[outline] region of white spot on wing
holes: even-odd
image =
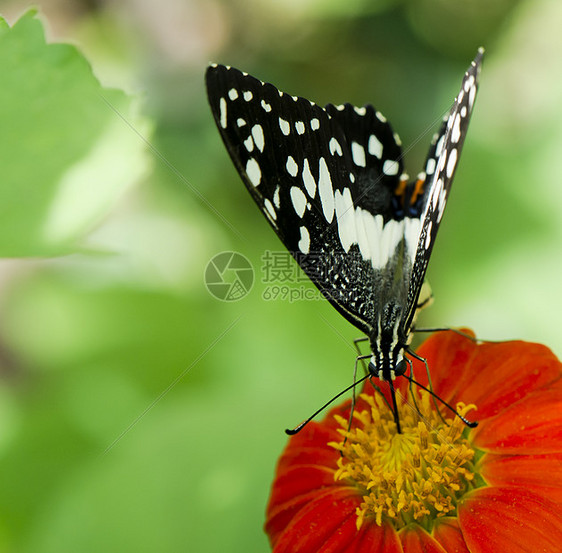
[[[319,120],[317,118],[313,118],[310,122],[311,129],[314,130],[318,130],[320,126]]]
[[[344,155],[343,154],[342,149],[339,143],[336,138],[332,137],[330,141],[329,140],[329,145],[330,153],[333,155],[337,154],[336,153],[340,156]]]
[[[373,259],[373,253],[370,245],[367,231],[365,227],[365,223],[369,229],[369,235],[375,229],[374,225],[375,221],[372,215],[368,212],[358,207],[354,214],[357,242],[362,257],[367,261]],[[380,237],[380,232],[376,234],[371,235]]]
[[[457,113],[454,120],[451,135],[452,140],[455,144],[459,141],[461,133],[460,128],[460,120],[461,118],[459,113]]]
[[[302,177],[305,188],[308,194],[311,198],[315,198],[316,188],[316,183],[310,169],[308,160],[306,157],[304,161],[303,168]]]
[[[261,103],[261,105],[265,112],[271,112],[272,108],[270,104],[266,102],[262,98]]]
[[[342,195],[338,189],[334,195],[336,216],[338,225],[338,229],[339,239],[343,249],[347,253],[353,243],[357,243],[357,234],[355,224],[355,212],[349,188],[345,188]]]
[[[434,173],[436,165],[436,163],[435,158],[431,158],[429,159],[428,159],[426,167],[426,173],[430,175]]]
[[[447,191],[444,191],[444,192],[440,197],[438,208],[438,216],[437,220],[438,224],[440,222],[443,215],[446,203],[447,193]]]
[[[455,148],[451,150],[451,151],[448,158],[446,172],[448,178],[451,178],[453,174],[457,161],[458,156],[458,152],[456,148]]]
[[[261,170],[258,163],[254,158],[250,158],[246,165],[246,173],[250,181],[254,186],[258,186],[261,181]]]
[[[237,122],[238,127],[242,127],[246,125],[246,121],[243,119],[238,117]]]
[[[447,121],[447,128],[450,129],[452,128],[454,120],[454,118],[451,113],[451,115]]]
[[[256,147],[261,151],[259,152],[263,152],[264,146],[264,135],[262,126],[259,124],[257,124],[252,127],[251,133],[253,137]]]
[[[362,116],[364,116],[366,113],[366,107],[354,107],[355,112],[359,115]]]
[[[394,255],[397,245],[403,237],[404,229],[404,221],[389,220],[383,227],[380,243],[380,259],[373,259],[373,265],[377,268],[381,268],[388,263],[389,259]]]
[[[380,159],[382,158],[383,146],[379,139],[375,135],[371,135],[368,142],[368,150],[370,154]]]
[[[378,111],[376,111],[375,115],[382,123],[386,123],[387,119],[385,118],[383,114]]]
[[[439,178],[436,183],[435,188],[432,194],[432,199],[433,209],[435,212],[436,206],[437,208],[437,203],[442,192],[444,183],[442,178]]]
[[[302,253],[307,254],[309,253],[310,243],[310,236],[308,231],[306,227],[302,226],[300,228],[300,239],[298,245],[299,248]]]
[[[412,264],[416,261],[415,260],[421,228],[421,220],[418,218],[404,218],[404,235],[407,252],[411,260]]]
[[[350,246],[350,240],[358,245],[361,254],[364,260],[370,261],[374,269],[380,269],[384,267],[395,253],[397,247],[401,240],[405,239],[404,232],[404,220],[400,221],[390,220],[383,225],[383,215],[374,215],[370,212],[359,207],[349,210],[350,215],[340,215],[340,211],[344,206],[344,196],[339,196],[336,191],[336,208],[338,215],[338,230],[342,246]],[[354,232],[349,226],[351,220],[354,227]],[[416,220],[419,228],[419,219]],[[340,230],[340,219],[342,223]]]
[[[251,91],[245,91],[243,94],[244,99],[247,103],[248,102],[253,98],[253,95]]]
[[[365,151],[363,146],[357,142],[353,141],[351,144],[352,157],[354,162],[357,166],[366,167],[366,162]]]
[[[226,101],[224,97],[221,97],[219,102],[220,124],[223,129],[226,129],[227,125],[227,106]]]
[[[299,187],[293,186],[290,190],[290,194],[294,209],[297,214],[302,218],[306,208],[307,200],[305,195]]]
[[[426,250],[429,249],[429,248],[431,244],[431,233],[433,221],[430,220],[427,228],[427,232],[426,234],[424,247]]]
[[[443,150],[438,160],[437,168],[437,172],[440,173],[444,168],[446,164],[448,154],[448,150]]]
[[[301,121],[297,121],[295,124],[295,128],[298,134],[300,135],[304,134],[305,130],[305,126],[303,122]]]
[[[233,101],[237,99],[239,95],[237,90],[233,88],[229,90],[228,95],[230,99],[231,100]]]
[[[273,220],[277,220],[277,215],[274,207],[272,203],[266,198],[264,201],[264,205],[267,211]]]
[[[469,96],[469,106],[471,109],[474,103],[476,92],[476,87],[474,86],[470,89]]]
[[[444,135],[442,135],[437,143],[435,152],[435,156],[438,157],[440,156],[442,151],[444,139]]]
[[[280,207],[280,188],[278,184],[274,192],[273,198],[273,202],[276,208],[279,209]]]
[[[322,156],[319,161],[319,175],[318,190],[324,216],[328,223],[332,223],[335,208],[333,188],[330,174],[325,160]]]
[[[280,117],[279,120],[279,125],[282,132],[287,137],[290,133],[290,127],[289,122],[285,120]]]
[[[289,174],[294,177],[298,174],[298,166],[293,157],[292,156],[288,156],[286,164],[286,168]]]
[[[254,142],[252,136],[248,136],[248,138],[243,142],[245,147],[248,152],[252,152],[254,148]]]
[[[388,176],[393,176],[398,174],[399,169],[399,165],[397,161],[389,160],[385,160],[385,161],[383,165],[383,173]]]

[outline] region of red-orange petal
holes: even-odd
[[[525,455],[562,452],[562,382],[558,381],[551,386],[542,390],[538,390],[492,418],[482,421],[477,429],[472,433],[472,441],[476,447],[495,453],[505,454],[509,453]]]
[[[468,549],[457,520],[451,517],[443,517],[436,521],[433,531],[433,536],[440,544],[447,553],[471,553]]]
[[[482,420],[494,415],[530,393],[553,382],[562,376],[562,365],[550,350],[543,345],[516,341],[477,344],[469,339],[449,331],[434,334],[419,347],[418,354],[427,359],[435,391],[444,399],[454,404],[458,401],[477,404],[478,410],[478,419]],[[427,378],[424,365],[417,361],[415,365],[415,374],[420,383],[427,385]]]
[[[480,473],[490,486],[519,486],[558,503],[562,505],[562,453],[542,455],[522,455],[510,456],[487,454],[483,460]]]
[[[459,504],[458,515],[459,524],[470,553],[559,553],[562,542],[562,518],[557,504],[522,488],[498,487],[483,487],[470,494]]]
[[[450,400],[456,392],[464,388],[463,379],[464,369],[471,361],[473,357],[477,354],[478,346],[475,342],[453,331],[433,333],[427,340],[423,342],[417,350],[417,354],[427,360],[428,365],[434,389],[443,399]],[[414,378],[425,386],[428,386],[427,372],[424,364],[419,361],[414,361]],[[466,333],[473,336],[473,332],[467,329],[461,329]]]
[[[438,542],[421,527],[416,524],[412,524],[402,529],[402,530],[398,533],[404,553],[449,553]]]
[[[333,419],[332,413],[329,413],[325,420],[318,422],[310,422],[305,428],[295,435],[291,436],[287,445],[290,448],[313,447],[324,448],[329,441],[340,441],[341,437],[337,430],[339,426]]]
[[[319,491],[326,487],[331,487],[335,486],[334,477],[335,470],[330,468],[311,465],[297,465],[284,471],[276,478],[275,485],[270,500],[270,504],[279,507],[292,500],[311,491]]]
[[[279,461],[277,470],[278,474],[287,468],[290,468],[297,465],[314,465],[323,467],[334,468],[340,455],[334,448],[326,447],[325,443],[323,448],[317,447],[287,447]]]
[[[494,344],[481,344],[477,354],[465,371],[470,379],[463,383],[463,388],[453,396],[452,401],[460,400],[476,404],[478,408],[478,419],[483,420],[499,413],[536,390],[540,389],[560,378],[562,374],[562,365],[549,349],[539,344],[512,341]]]
[[[381,528],[371,523],[364,523],[357,536],[352,547],[345,553],[404,553],[398,536],[391,524],[384,521]]]
[[[356,527],[356,509],[360,503],[360,497],[350,497],[342,488],[335,488],[328,493],[320,494],[303,508],[298,513],[289,524],[283,533],[278,536],[276,541],[272,539],[273,553],[318,553],[322,552],[341,553],[352,551],[355,546],[354,541],[358,535]],[[381,538],[385,534],[381,531]]]
[[[276,478],[268,504],[265,529],[271,539],[284,530],[294,517],[308,504],[324,493],[330,493],[335,489],[337,494],[342,488],[346,489],[345,495],[352,496],[354,491],[340,485],[336,486],[334,479],[334,470],[312,466],[297,466],[284,472]]]

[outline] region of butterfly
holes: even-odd
[[[474,105],[484,50],[480,49],[464,76],[459,93],[431,143],[423,170],[412,182],[403,171],[401,143],[384,116],[370,105],[356,107],[350,104],[320,106],[304,98],[290,95],[235,68],[216,64],[209,66],[206,73],[208,99],[216,124],[232,160],[251,195],[283,243],[315,285],[339,312],[366,336],[370,344],[368,374],[390,383],[395,421],[400,432],[393,381],[396,376],[404,375],[411,362],[407,356],[417,313],[432,297],[424,281],[426,270],[448,197]]]

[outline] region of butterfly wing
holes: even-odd
[[[420,193],[418,197],[410,199],[410,207],[413,212],[419,212],[422,223],[417,245],[408,295],[408,315],[405,321],[406,331],[410,327],[415,316],[415,312],[430,256],[445,207],[467,131],[478,87],[478,81],[484,50],[480,49],[464,76],[460,90],[448,115],[445,119],[438,134],[434,137],[426,160],[425,171],[418,186]]]
[[[304,271],[333,305],[353,324],[367,334],[372,334],[382,291],[393,286],[395,269],[403,261],[395,254],[404,237],[403,220],[397,220],[397,190],[402,172],[401,150],[391,128],[382,115],[369,106],[355,108],[350,105],[321,107],[303,98],[287,95],[275,88],[233,68],[217,65],[208,68],[206,78],[209,101],[218,128],[229,153],[248,190],[286,247],[295,257]]]

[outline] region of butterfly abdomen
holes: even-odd
[[[390,300],[380,309],[378,322],[369,337],[372,354],[369,370],[373,375],[383,380],[388,381],[404,372],[403,362],[404,358],[404,350],[407,346],[409,333],[403,328],[404,316],[404,310],[400,301]]]

